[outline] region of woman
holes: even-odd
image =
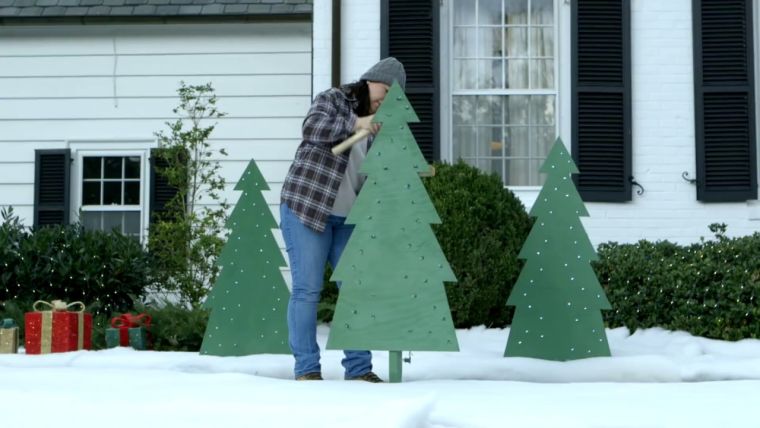
[[[285,180],[281,195],[281,228],[288,253],[293,281],[288,310],[289,343],[295,359],[295,379],[300,380],[321,380],[320,350],[316,340],[317,308],[322,288],[325,265],[327,261],[335,268],[353,228],[344,222],[365,179],[357,173],[379,125],[370,122],[395,79],[404,88],[406,75],[403,66],[396,58],[389,57],[380,61],[363,74],[358,82],[322,92],[316,96],[302,126],[303,138]],[[344,351],[345,379],[383,382],[372,370],[370,351]],[[359,130],[369,130],[372,136],[353,146],[351,150],[335,156],[330,149]]]

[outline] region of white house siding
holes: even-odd
[[[613,241],[630,242],[641,239],[656,240],[666,239],[683,243],[698,241],[701,236],[713,237],[707,226],[711,223],[727,223],[729,236],[748,235],[760,230],[760,212],[755,201],[739,203],[702,203],[696,200],[696,186],[685,181],[681,176],[685,170],[691,179],[696,177],[695,120],[692,21],[692,0],[633,0],[631,4],[633,153],[633,176],[645,189],[644,195],[633,194],[633,201],[625,204],[599,203],[587,203],[591,217],[585,223],[593,242]],[[563,36],[569,38],[569,30]]]
[[[218,96],[218,108],[229,115],[219,121],[211,139],[214,149],[226,148],[230,156],[221,156],[222,174],[228,181],[227,200],[233,203],[239,198],[233,188],[250,159],[255,159],[272,190],[264,194],[278,220],[279,190],[300,139],[300,124],[310,104],[312,82],[311,23],[269,23],[170,24],[144,25],[88,25],[0,27],[0,206],[12,205],[27,225],[33,220],[34,149],[71,148],[73,159],[82,149],[117,153],[134,150],[142,151],[146,159],[150,148],[158,146],[153,132],[167,129],[163,122],[176,120],[172,110],[178,103],[176,91],[182,79],[188,84],[212,83]],[[78,165],[72,165],[72,215],[78,211],[77,175]],[[149,197],[145,179],[143,197]]]

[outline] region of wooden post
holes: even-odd
[[[389,382],[394,383],[400,383],[402,376],[402,351],[389,351]]]

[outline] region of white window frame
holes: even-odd
[[[568,0],[553,0],[554,12],[554,55],[555,69],[553,90],[496,89],[482,90],[458,90],[455,95],[507,95],[546,94],[555,96],[555,136],[561,136],[569,151],[571,146],[570,136],[571,126],[564,118],[570,116],[571,107],[569,93],[571,80],[570,71],[570,5]],[[441,158],[450,163],[455,162],[453,142],[453,97],[455,96],[453,88],[453,44],[454,0],[444,0],[441,5],[440,35],[442,35],[440,68],[441,88]],[[504,186],[515,192],[522,201],[531,204],[542,186],[517,186],[510,185]]]
[[[71,197],[70,218],[74,221],[79,221],[79,211],[140,211],[139,239],[142,244],[147,243],[147,236],[150,212],[149,200],[150,192],[150,164],[149,160],[151,148],[157,147],[155,140],[145,141],[135,141],[91,140],[85,141],[69,142],[74,162],[71,169]],[[83,185],[83,157],[134,157],[140,157],[140,205],[104,205],[83,207],[82,203]]]

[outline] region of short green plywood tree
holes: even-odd
[[[286,265],[285,261],[272,233],[277,224],[261,192],[269,187],[252,159],[235,188],[243,192],[227,222],[227,226],[231,233],[217,261],[221,272],[205,304],[211,311],[201,349],[202,354],[226,356],[236,356],[263,353],[289,353],[286,314],[289,293],[279,268]]]
[[[428,171],[429,167],[415,141],[407,123],[419,120],[400,86],[395,82],[373,120],[382,126],[360,170],[367,179],[346,221],[356,226],[331,279],[342,283],[327,345],[329,349],[362,349],[391,351],[390,371],[392,383],[401,380],[401,350],[458,351],[458,345],[443,282],[456,280],[430,225],[441,222],[421,180],[419,173]]]
[[[518,257],[526,261],[507,303],[516,307],[510,330],[505,356],[520,356],[562,361],[575,359],[610,355],[601,310],[611,307],[590,263],[598,258],[580,220],[580,216],[589,216],[570,176],[579,171],[561,141],[558,138],[540,171],[549,175],[530,213],[536,221]]]

